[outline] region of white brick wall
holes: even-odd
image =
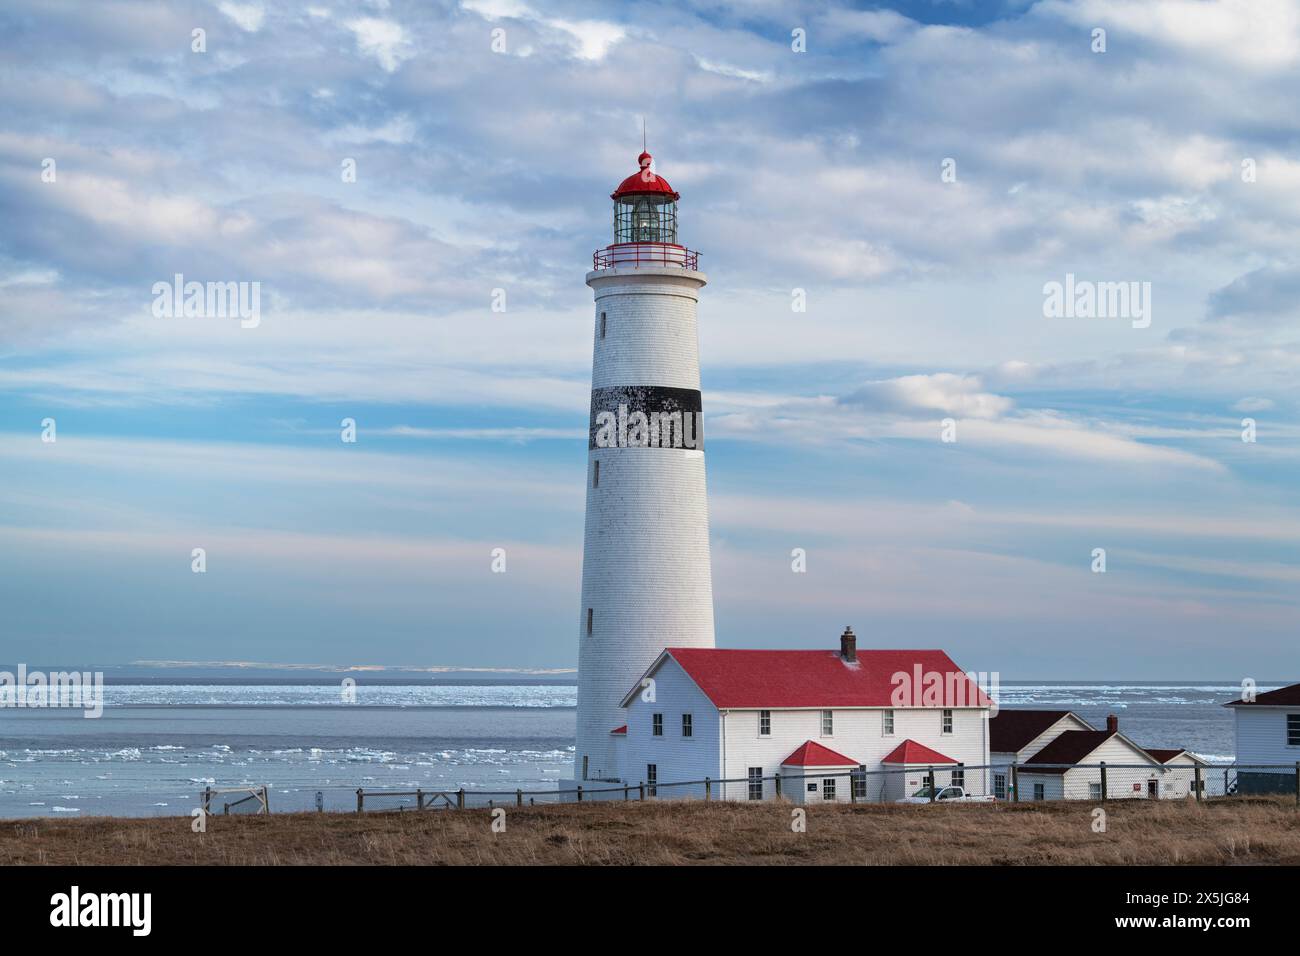
[[[591,779],[619,777],[619,759],[608,731],[626,721],[620,701],[665,646],[714,647],[714,635],[704,451],[684,448],[593,448],[589,453],[582,592],[578,618],[579,662],[575,777],[582,778],[583,756],[589,757],[587,776]],[[654,386],[700,389],[696,308],[699,289],[706,283],[702,273],[673,267],[621,268],[589,272],[586,282],[595,290],[593,387]],[[595,461],[601,462],[599,487],[592,482]],[[592,609],[592,634],[587,634],[587,608]]]

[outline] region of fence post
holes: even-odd
[[[644,781],[640,782],[638,787],[639,795],[638,799],[641,801],[645,801],[645,786]]]
[[[775,773],[773,778],[775,787],[775,797],[780,798],[782,794],[782,788],[781,777],[779,773]]]
[[[1102,802],[1106,802],[1108,795],[1108,775],[1105,761],[1100,761],[1101,790],[1101,798]]]
[[[858,771],[852,771],[849,778],[850,788],[850,801],[853,805],[857,803],[857,785]]]
[[[1224,795],[1225,797],[1229,795],[1229,769],[1225,767],[1224,772]]]
[[[521,789],[517,789],[516,794],[516,804],[519,808],[523,806],[523,795]]]
[[[1297,807],[1300,807],[1300,761],[1296,761],[1295,778],[1295,794]]]
[[[424,810],[424,795],[422,789],[417,788],[416,794],[417,796],[417,810]]]
[[[1199,764],[1194,766],[1194,781],[1196,802],[1201,802],[1202,798],[1202,772]]]
[[[205,815],[210,811],[211,785],[205,786],[203,797],[203,807]]]
[[[358,788],[356,792],[357,798],[357,808],[356,812],[359,814],[363,812],[363,807],[364,793],[363,788]]]
[[[705,798],[706,802],[711,801],[712,790],[711,779],[708,777],[705,778]],[[1297,763],[1298,771],[1298,780],[1300,780],[1300,762]]]
[[[577,787],[576,798],[577,802],[581,804],[583,797],[583,789],[580,783]]]
[[[457,809],[464,809],[465,803],[465,792],[463,787],[458,790],[457,801]]]
[[[629,785],[624,785],[624,800],[625,802],[629,801],[630,797],[629,793],[630,789]]]
[[[928,785],[930,794],[929,799],[931,803],[936,802],[936,785],[934,768],[930,767],[928,771]]]
[[[269,788],[263,785],[262,792],[263,813],[269,814]],[[1300,761],[1297,764],[1297,780],[1300,781]],[[1298,804],[1300,804],[1300,796],[1298,796]]]

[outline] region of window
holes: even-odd
[[[762,800],[763,796],[763,772],[761,767],[748,767],[748,800]]]
[[[964,774],[964,764],[958,764],[958,767],[952,771],[951,776],[950,785],[955,787],[959,786],[964,788],[965,783]]]
[[[1041,801],[1045,799],[1045,785],[1042,783],[1033,783],[1033,799],[1036,801]]]
[[[824,709],[821,713],[821,736],[833,736],[833,711]]]
[[[657,764],[647,764],[646,771],[646,782],[647,792],[649,796],[657,796]]]
[[[693,719],[692,714],[682,714],[682,737],[693,737]]]
[[[950,709],[944,709],[942,712],[942,734],[949,735],[953,733],[953,711]]]
[[[602,311],[600,315],[600,338],[603,339],[606,337],[606,312]]]
[[[807,783],[806,791],[812,793],[816,793],[817,789],[817,785],[815,781]]]
[[[771,735],[771,712],[767,710],[763,710],[759,712],[759,737],[766,737]]]
[[[589,637],[592,633],[593,623],[593,609],[588,607],[586,617],[586,632]]]
[[[854,799],[861,800],[866,798],[866,765],[859,765],[856,771],[851,778],[852,795]]]
[[[660,713],[652,714],[652,736],[663,736],[663,715]]]
[[[1094,800],[1100,800],[1102,796],[1101,782],[1089,782],[1089,799]]]
[[[594,488],[599,486],[600,470],[600,462],[598,460],[594,462],[592,487]]]
[[[822,782],[822,794],[823,800],[834,801],[836,793],[836,778],[824,778]]]
[[[882,732],[884,736],[892,736],[895,732],[895,715],[893,709],[887,709],[882,712]]]
[[[1006,799],[1007,795],[1007,774],[995,773],[993,777],[993,784],[994,796],[998,799]]]
[[[1300,746],[1300,714],[1288,714],[1286,719],[1287,721],[1287,746]]]

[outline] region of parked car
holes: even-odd
[[[934,802],[994,802],[996,798],[992,795],[977,795],[967,794],[962,786],[947,786],[939,789]],[[912,796],[899,799],[895,803],[920,804],[926,804],[931,802],[931,794],[928,784],[915,792]]]

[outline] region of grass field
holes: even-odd
[[[1284,798],[1235,798],[1198,804],[1191,802],[1128,800],[1106,804],[1106,832],[1095,832],[1092,802],[947,806],[840,805],[809,808],[805,833],[792,832],[789,804],[692,802],[601,803],[506,809],[504,832],[494,833],[489,810],[211,817],[205,834],[191,832],[191,818],[102,818],[6,821],[0,824],[0,861],[6,864],[299,864],[322,865],[455,864],[491,865],[894,864],[966,865],[977,864],[1300,864],[1300,809]]]

